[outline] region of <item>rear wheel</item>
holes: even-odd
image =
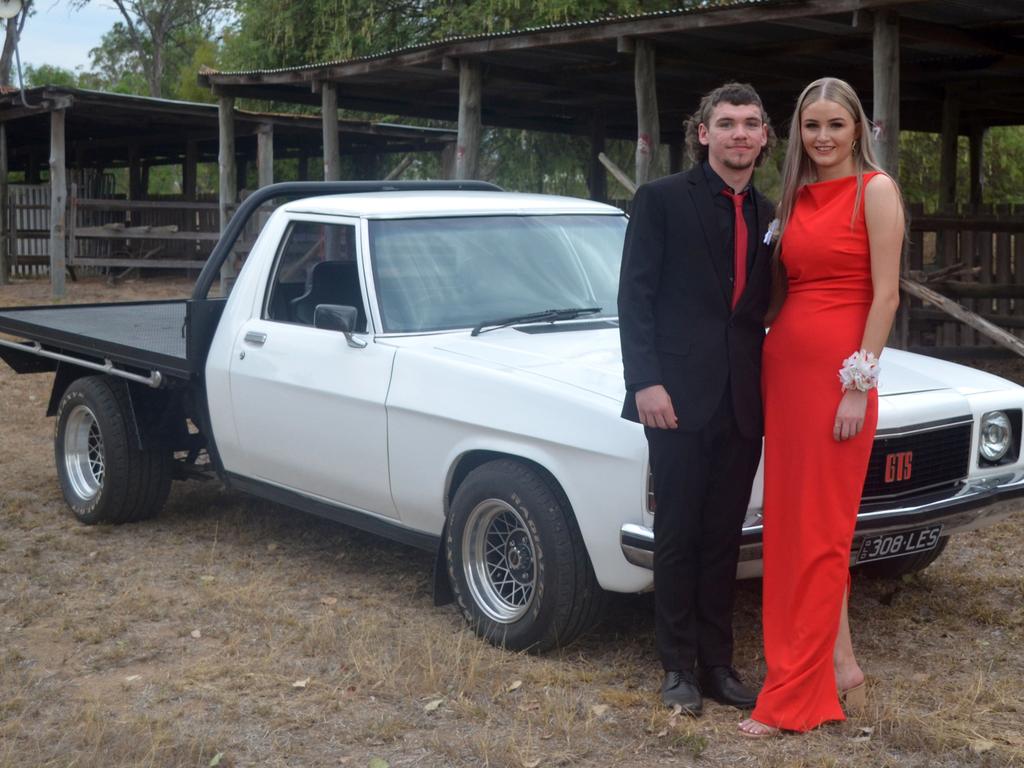
[[[496,460],[483,465],[472,471],[460,486],[453,500],[445,547],[449,579],[460,609],[478,634],[496,645],[516,650],[544,651],[570,642],[596,622],[605,597],[597,582],[578,528],[563,494],[535,469],[514,460]]]
[[[933,563],[943,552],[949,541],[949,537],[945,536],[940,538],[935,548],[929,551],[923,552],[902,557],[867,563],[857,567],[857,571],[863,575],[872,578],[896,578],[923,570]]]
[[[102,376],[80,378],[70,384],[62,397],[57,413],[54,446],[56,469],[65,500],[79,521],[87,524],[129,522],[153,517],[162,508],[169,492],[172,470],[170,453],[159,449],[138,449],[131,437],[130,405],[125,387],[121,382]]]

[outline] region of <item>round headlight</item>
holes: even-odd
[[[979,446],[980,455],[986,461],[996,463],[1005,456],[1012,444],[1012,429],[1010,421],[1006,414],[1000,410],[986,414],[982,417]]]

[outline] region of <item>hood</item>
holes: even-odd
[[[485,332],[474,338],[467,334],[420,337],[391,338],[387,341],[400,346],[432,346],[438,351],[524,372],[620,401],[625,393],[618,329],[606,322],[583,321],[579,323],[528,326],[534,333],[508,328]],[[950,389],[964,395],[1014,386],[1001,378],[973,369],[920,355],[887,348],[883,354],[880,395],[887,396],[944,389]]]

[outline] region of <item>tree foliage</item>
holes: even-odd
[[[3,47],[0,53],[0,86],[12,86],[12,64],[14,59],[16,47],[22,33],[28,17],[34,14],[33,0],[25,0],[21,10],[18,14],[4,22],[5,30]]]
[[[140,91],[139,84],[144,84],[149,96],[164,96],[179,78],[182,67],[191,63],[198,48],[212,37],[215,25],[232,6],[231,0],[111,0],[122,17],[102,39],[100,46],[91,51],[93,66],[111,83],[114,90]],[[73,5],[82,8],[92,0],[73,0]]]

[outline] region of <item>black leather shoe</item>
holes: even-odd
[[[757,700],[757,693],[743,684],[735,670],[728,666],[716,666],[708,668],[701,668],[700,683],[701,688],[708,697],[722,704],[733,706],[742,709],[753,709]]]
[[[681,671],[667,671],[664,677],[661,692],[663,702],[666,706],[673,707],[678,705],[683,713],[696,717],[701,715],[703,710],[703,702],[700,689],[693,674]]]

